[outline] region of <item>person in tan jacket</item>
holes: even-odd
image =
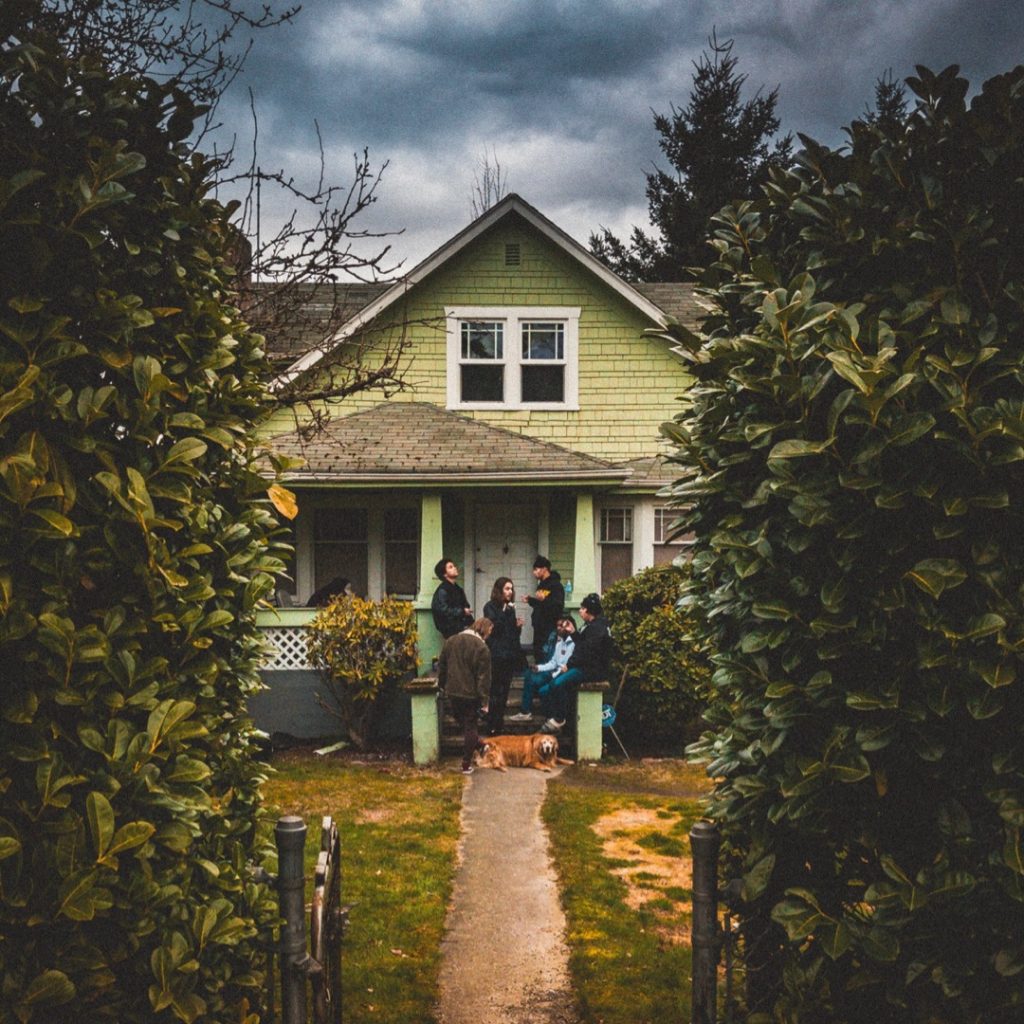
[[[494,625],[488,618],[479,618],[471,625],[447,639],[438,658],[438,687],[446,696],[453,713],[463,730],[464,744],[462,772],[469,775],[473,770],[472,757],[479,743],[478,726],[478,713],[487,712],[491,680],[491,656],[486,641]]]

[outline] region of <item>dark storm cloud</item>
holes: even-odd
[[[937,70],[956,61],[974,86],[1021,61],[1024,33],[1018,0],[458,0],[307,0],[297,22],[257,40],[244,81],[256,91],[262,163],[312,175],[318,167],[314,119],[320,125],[332,178],[350,177],[351,154],[368,145],[379,160],[390,159],[380,200],[364,226],[407,229],[394,246],[414,263],[469,221],[474,174],[485,150],[496,153],[512,187],[581,241],[601,223],[623,232],[647,219],[643,175],[660,157],[650,112],[686,105],[694,65],[714,28],[720,40],[732,38],[749,90],[778,88],[783,130],[801,131],[834,145],[843,142],[841,127],[866,109],[877,77],[889,68],[902,79],[920,62]],[[247,138],[248,98],[238,86],[221,107],[225,120]]]

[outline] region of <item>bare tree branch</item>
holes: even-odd
[[[246,165],[238,163],[234,144],[217,153],[217,195],[240,195],[235,222],[239,232],[236,260],[239,305],[254,328],[265,336],[277,367],[312,349],[323,355],[316,368],[273,395],[275,408],[286,402],[307,412],[315,424],[323,424],[324,406],[369,389],[388,395],[402,388],[403,357],[408,346],[408,324],[374,326],[357,340],[348,339],[334,351],[333,341],[346,321],[369,299],[365,289],[395,277],[401,266],[391,258],[390,233],[363,227],[363,219],[375,202],[387,161],[374,168],[365,149],[355,156],[349,184],[332,184],[319,124],[315,124],[319,154],[318,174],[313,185],[300,181],[285,169],[265,170],[260,163],[260,138],[255,96],[250,92],[252,138]],[[247,0],[0,0],[0,30],[7,39],[38,29],[57,36],[70,55],[100,55],[112,74],[144,75],[173,86],[198,120],[187,145],[199,150],[217,127],[214,116],[220,98],[241,72],[258,32],[290,22],[299,14],[299,5]],[[290,209],[265,238],[266,210]],[[502,181],[499,167],[495,187]]]
[[[501,200],[508,192],[508,180],[497,157],[496,151],[493,147],[490,157],[485,151],[478,164],[478,168],[474,175],[474,180],[471,198],[473,219],[477,218]],[[490,160],[493,156],[493,166]]]

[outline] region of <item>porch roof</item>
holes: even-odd
[[[629,475],[620,490],[627,491],[657,492],[678,480],[682,473],[681,467],[672,464],[659,454],[658,456],[635,459],[624,463],[619,463],[620,467],[629,471]]]
[[[276,451],[305,459],[306,467],[288,474],[291,484],[314,483],[363,484],[429,483],[445,484],[529,482],[548,485],[592,483],[619,484],[631,474],[629,468],[451,412],[428,403],[391,401],[345,416],[332,419],[307,441],[298,430],[272,438]]]

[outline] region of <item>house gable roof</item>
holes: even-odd
[[[276,452],[305,458],[307,467],[289,474],[289,482],[364,484],[426,483],[443,484],[530,482],[556,484],[619,483],[630,474],[628,469],[563,447],[447,411],[428,403],[395,401],[332,419],[307,440],[300,430],[277,436],[271,442]]]
[[[519,196],[514,193],[505,197],[416,266],[408,275],[371,300],[338,330],[328,344],[310,350],[294,361],[272,384],[276,387],[285,385],[317,363],[337,344],[362,328],[410,290],[498,222],[514,212],[580,263],[606,285],[659,327],[665,327],[669,319],[663,309],[639,289],[630,285],[608,268],[564,231]]]

